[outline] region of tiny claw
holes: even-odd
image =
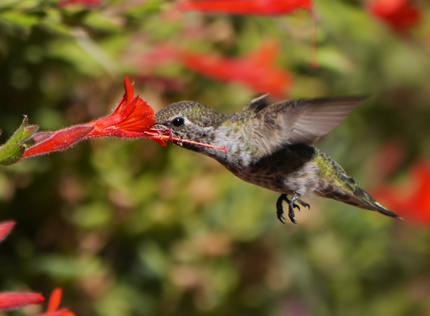
[[[304,207],[306,207],[310,208],[310,205],[307,203],[299,199],[299,195],[300,196],[298,193],[294,193],[293,198],[292,196],[291,200],[287,200],[289,204],[289,211],[288,215],[291,221],[292,222],[296,224],[297,223],[295,219],[293,218],[295,217],[294,208],[297,208],[300,212],[300,206],[295,203],[296,202],[297,202]]]
[[[288,215],[289,218],[292,223],[297,224],[297,221],[295,219],[295,215],[294,210],[293,212],[289,212]]]
[[[297,199],[297,203],[298,202],[304,207],[308,207],[306,208],[310,209],[310,204],[307,203],[299,199]]]
[[[296,222],[295,217],[294,206],[296,206],[290,199],[289,204],[289,209],[288,216],[291,222],[294,222],[292,223],[297,224],[297,220]]]
[[[277,217],[281,222],[281,223],[285,224],[285,217],[283,216],[284,212],[283,207],[283,201],[286,201],[288,204],[288,216],[291,222],[297,225],[297,221],[295,219],[295,215],[294,208],[297,208],[300,212],[300,206],[294,203],[297,201],[302,205],[301,201],[297,198],[296,193],[291,200],[288,199],[287,194],[281,194],[277,201],[276,205],[277,209]]]
[[[283,210],[283,206],[282,204],[284,200],[284,195],[282,194],[278,199],[276,203],[277,212],[276,213],[278,220],[283,224],[285,224],[285,217],[283,215],[284,211]]]

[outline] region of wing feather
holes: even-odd
[[[265,94],[251,101],[244,109],[244,111],[251,111],[257,113],[269,105],[268,101],[267,103],[267,98],[269,95],[270,94]]]
[[[276,103],[266,107],[259,111],[251,122],[255,129],[261,132],[266,140],[270,139],[269,144],[276,145],[294,143],[303,143],[310,144],[326,134],[341,123],[353,108],[368,98],[364,96],[356,97],[335,97],[293,100]]]

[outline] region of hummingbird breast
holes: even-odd
[[[210,139],[203,139],[213,145],[226,147],[226,152],[204,147],[200,152],[217,160],[236,176],[245,181],[279,193],[291,194],[296,192],[303,196],[312,194],[318,187],[318,180],[319,164],[313,160],[318,153],[315,147],[303,143],[293,144],[286,144],[279,146],[274,145],[271,139],[265,139],[252,124],[248,124],[248,120],[251,113],[241,112],[240,115],[231,116],[225,115],[223,124],[217,128]]]
[[[318,176],[319,168],[318,164],[312,161],[315,154],[315,148],[305,144],[295,144],[293,145],[287,145],[283,146],[274,152],[269,154],[260,154],[258,148],[254,153],[247,156],[243,154],[241,159],[235,158],[236,163],[230,163],[227,161],[220,161],[226,168],[242,180],[265,188],[276,192],[289,194],[298,193],[303,196],[311,195],[317,189],[319,177]]]

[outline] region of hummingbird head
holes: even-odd
[[[215,130],[223,123],[223,117],[220,113],[202,104],[192,101],[183,101],[171,104],[156,113],[156,120],[154,128],[168,130],[175,136],[181,139],[191,140],[208,144],[213,144],[215,137]],[[208,148],[193,144],[176,142],[174,143],[189,149],[207,154]]]

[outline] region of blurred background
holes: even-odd
[[[406,219],[402,222],[337,202],[314,197],[306,200],[312,207],[297,213],[298,225],[279,223],[274,212],[278,194],[243,182],[211,159],[169,144],[166,148],[151,140],[92,139],[63,152],[25,160],[10,167],[0,169],[0,221],[15,219],[18,225],[0,247],[0,291],[32,290],[48,295],[55,286],[64,288],[63,304],[80,316],[175,315],[281,315],[296,316],[319,315],[430,316],[430,6],[428,1],[404,1],[316,0],[311,7],[277,15],[233,14],[192,10],[176,1],[147,0],[105,1],[99,5],[74,4],[59,6],[55,0],[1,0],[0,5],[0,121],[2,144],[18,128],[24,114],[42,130],[52,130],[92,120],[110,113],[124,93],[123,80],[127,74],[135,83],[134,90],[157,111],[170,103],[190,98],[225,113],[241,110],[252,98],[271,91],[270,100],[341,95],[371,95],[370,99],[355,109],[345,121],[317,144],[382,203]],[[13,311],[10,315],[35,315],[40,306]]]

